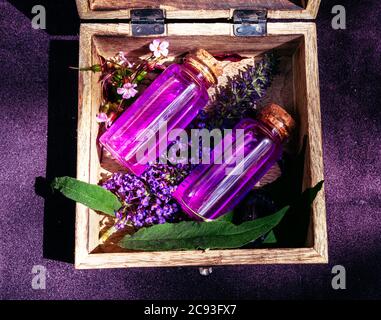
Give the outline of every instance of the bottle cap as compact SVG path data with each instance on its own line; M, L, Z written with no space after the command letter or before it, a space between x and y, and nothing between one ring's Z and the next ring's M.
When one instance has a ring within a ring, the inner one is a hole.
M295 126L295 122L291 115L285 111L282 107L274 103L272 103L264 108L260 113L258 117L260 121L264 122L275 128L278 132L282 140L283 140L289 137L291 133Z
M223 69L219 61L212 56L209 52L203 49L198 49L186 56L186 62L188 63L201 72L207 79L211 84L218 84L218 77L222 75Z

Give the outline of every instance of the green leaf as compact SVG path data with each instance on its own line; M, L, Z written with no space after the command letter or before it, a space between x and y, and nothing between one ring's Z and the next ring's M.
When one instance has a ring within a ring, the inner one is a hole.
M136 82L140 82L144 80L147 74L147 71L144 71L144 70L140 72L136 77Z
M79 70L82 71L92 71L94 73L103 71L102 70L102 66L100 64L97 64L93 65L89 67L80 68Z
M263 242L263 244L273 244L277 243L277 240L275 234L273 230L271 230L268 234Z
M266 217L236 225L230 222L224 221L202 222L188 221L177 223L167 223L146 228L141 229L131 236L126 236L120 241L119 245L124 248L128 249L149 251L164 250L183 250L206 249L215 249L238 248L248 243L257 239L271 230L279 223L289 208L288 206L271 215Z
M90 208L94 210L102 212L109 215L114 216L115 211L117 211L122 205L115 194L97 185L89 184L70 177L58 177L53 180L51 185L54 189L58 190L64 195L68 198L77 202L81 203Z
M289 183L287 179L280 178L274 184L276 192L271 194L274 200L278 194L281 203L284 202L291 204L290 209L287 215L277 227L275 230L278 245L285 247L300 247L304 245L307 237L311 220L310 211L311 213L311 205L315 199L319 191L322 189L324 181L321 181L311 188L307 188L303 193L298 192L298 188ZM289 194L290 189L295 191L295 195ZM288 200L285 195L282 195L282 190L287 196L289 193ZM294 177L297 177L296 173Z
M216 221L219 221L232 222L233 218L234 211L230 211L216 219Z

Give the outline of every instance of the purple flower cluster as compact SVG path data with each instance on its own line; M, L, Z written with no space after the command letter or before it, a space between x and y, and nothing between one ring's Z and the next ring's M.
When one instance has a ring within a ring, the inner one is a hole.
M174 222L181 219L179 212L179 207L172 197L172 193L176 187L189 173L190 169L188 165L182 165L152 164L140 177L127 173L114 173L102 186L106 189L116 194L123 204L122 208L116 213L117 222L115 225L117 229L122 229L127 223L131 224L136 228L169 222Z
M277 69L277 65L278 61L274 55L271 53L265 56L253 66L248 66L236 76L230 79L226 86L219 88L215 97L205 110L200 111L196 120L192 123L192 127L212 129L217 128L232 128L242 119L246 117L255 117L257 109L257 102L262 98L265 93L267 88L271 85L272 79Z

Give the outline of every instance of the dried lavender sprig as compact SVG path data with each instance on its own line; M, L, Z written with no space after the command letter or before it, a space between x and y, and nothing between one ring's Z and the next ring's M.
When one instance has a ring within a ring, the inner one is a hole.
M267 54L253 66L248 66L242 71L228 81L227 85L218 89L216 95L204 111L202 110L193 124L193 127L206 128L210 129L219 128L231 128L242 118L255 116L257 109L257 103L264 95L267 89L271 84L273 77L276 72L278 62L273 53Z

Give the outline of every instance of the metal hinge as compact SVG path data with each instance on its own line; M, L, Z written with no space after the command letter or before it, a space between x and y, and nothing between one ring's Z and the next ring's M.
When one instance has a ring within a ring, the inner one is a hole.
M160 9L132 9L130 12L131 18L132 36L140 36L159 35L164 34L165 30L165 22L164 11Z
M239 36L262 36L266 35L267 31L267 10L235 10L233 14L234 31L234 35Z

